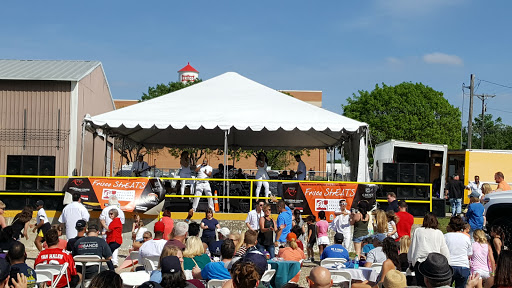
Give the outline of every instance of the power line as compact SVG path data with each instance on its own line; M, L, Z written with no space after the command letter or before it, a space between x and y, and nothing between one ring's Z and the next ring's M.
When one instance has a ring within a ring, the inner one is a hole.
M501 112L506 113L512 114L512 112L510 111L502 110L493 108L487 107L487 109Z
M481 81L495 85L507 88L512 89L512 86L508 86L508 85L501 84L486 80L480 79L478 80Z

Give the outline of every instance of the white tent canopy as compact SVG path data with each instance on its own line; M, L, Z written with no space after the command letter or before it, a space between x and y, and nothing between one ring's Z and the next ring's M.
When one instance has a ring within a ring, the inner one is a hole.
M102 128L110 135L127 138L146 147L196 147L225 148L225 137L227 132L227 143L230 148L258 149L281 149L326 148L338 146L342 144L349 145L347 151L353 152L351 159L360 161L352 161L353 171L358 171L357 181L366 181L367 169L367 144L365 140L367 131L367 124L336 114L294 98L258 83L233 72L228 72L208 80L166 95L117 110L92 117L88 116L83 120L95 128Z

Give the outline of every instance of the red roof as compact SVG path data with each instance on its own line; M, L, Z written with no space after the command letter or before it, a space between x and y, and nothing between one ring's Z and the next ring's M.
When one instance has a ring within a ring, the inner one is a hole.
M177 72L194 72L199 73L198 71L189 64L189 61L188 64L180 70Z

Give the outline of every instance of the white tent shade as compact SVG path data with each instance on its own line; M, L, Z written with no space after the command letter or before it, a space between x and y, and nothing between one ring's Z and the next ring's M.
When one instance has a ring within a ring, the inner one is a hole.
M128 138L147 147L197 147L224 148L224 131L229 130L228 141L229 149L240 147L246 149L283 149L324 148L337 146L353 137L359 151L360 136L365 135L368 125L299 100L258 83L233 72L228 72L211 79L157 98L93 117L87 116L84 120L95 128L103 128L111 135Z

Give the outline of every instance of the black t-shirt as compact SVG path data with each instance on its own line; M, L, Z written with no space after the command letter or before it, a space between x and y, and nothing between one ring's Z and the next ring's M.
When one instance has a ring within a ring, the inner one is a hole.
M37 280L36 272L25 263L21 263L17 264L11 265L11 269L10 276L11 274L11 279L16 276L19 272L20 273L24 274L27 278L27 286L28 288L32 288L36 286L36 278ZM12 280L10 280L10 284L13 285ZM13 278L16 279L18 278Z
M309 235L309 231L311 231L311 235L308 241L309 242L315 242L317 237L316 229L316 225L314 224L308 224L308 234L306 235Z
M97 255L106 259L112 256L112 252L111 252L110 248L104 239L97 237L92 236L89 236L78 239L74 245L73 250L73 255Z
M0 252L9 250L16 241L16 240L12 239L7 239L7 241L3 240L0 240Z
M67 251L73 252L74 245L78 239L80 239L84 237L82 236L83 237L77 236L76 237L69 240L68 240L66 248Z
M449 192L449 198L455 199L459 199L463 197L464 187L462 181L458 180L449 180L449 182L447 184L446 190L450 191Z
M393 202L389 203L385 210L385 211L389 211L391 210L395 212L398 212L399 209L398 204L398 200L395 199Z

